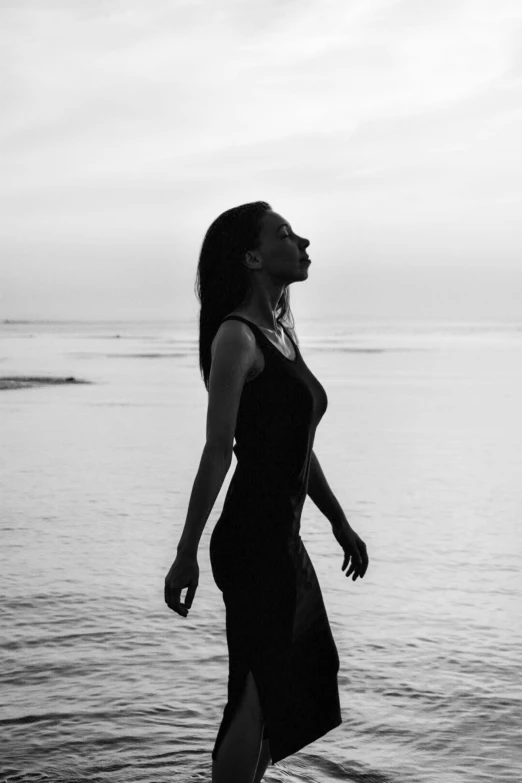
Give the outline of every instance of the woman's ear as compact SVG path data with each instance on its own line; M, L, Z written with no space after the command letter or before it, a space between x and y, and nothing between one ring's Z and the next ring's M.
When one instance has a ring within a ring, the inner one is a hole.
M251 251L246 251L244 261L245 265L251 268L259 268L262 264L261 260L256 257Z

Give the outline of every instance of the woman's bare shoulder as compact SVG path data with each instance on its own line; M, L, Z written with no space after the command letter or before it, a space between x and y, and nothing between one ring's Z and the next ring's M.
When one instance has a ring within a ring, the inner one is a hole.
M243 322L235 319L223 320L219 326L211 344L211 354L214 355L215 350L217 343L225 343L229 351L231 346L237 349L255 349L255 337L249 326Z

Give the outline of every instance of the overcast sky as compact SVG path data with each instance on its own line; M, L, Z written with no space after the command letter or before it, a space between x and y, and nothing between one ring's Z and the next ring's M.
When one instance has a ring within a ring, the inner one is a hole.
M224 210L247 201L265 199L311 242L309 280L291 287L292 308L298 316L522 319L522 1L513 0L189 0L0 0L2 175L0 181L2 215L1 308L2 318L181 317L198 313L193 287L199 248L208 225Z

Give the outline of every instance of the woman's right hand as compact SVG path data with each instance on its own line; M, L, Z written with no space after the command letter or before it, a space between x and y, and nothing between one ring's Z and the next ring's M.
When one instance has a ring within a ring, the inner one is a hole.
M174 611L183 617L187 617L188 611L191 607L199 581L199 568L196 555L179 552L165 579L165 600L168 606ZM188 587L185 598L185 602L181 603L181 591Z

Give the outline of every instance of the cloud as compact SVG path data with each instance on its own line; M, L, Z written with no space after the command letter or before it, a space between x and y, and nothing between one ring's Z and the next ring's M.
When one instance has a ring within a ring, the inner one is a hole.
M497 245L506 264L522 249L519 224L521 159L518 140L521 131L520 26L522 7L516 0L318 0L254 3L238 0L214 4L208 0L82 3L21 0L0 5L0 45L5 54L2 131L3 169L0 198L6 219L1 230L8 263L29 268L43 244L54 257L53 269L66 268L73 243L98 248L117 279L124 257L136 247L151 247L167 263L172 242L192 257L210 220L229 206L257 198L267 199L312 234L326 264L338 258L348 224L351 246L374 260L398 259L406 252L420 260L459 255L465 264ZM88 252L76 264L87 263Z

